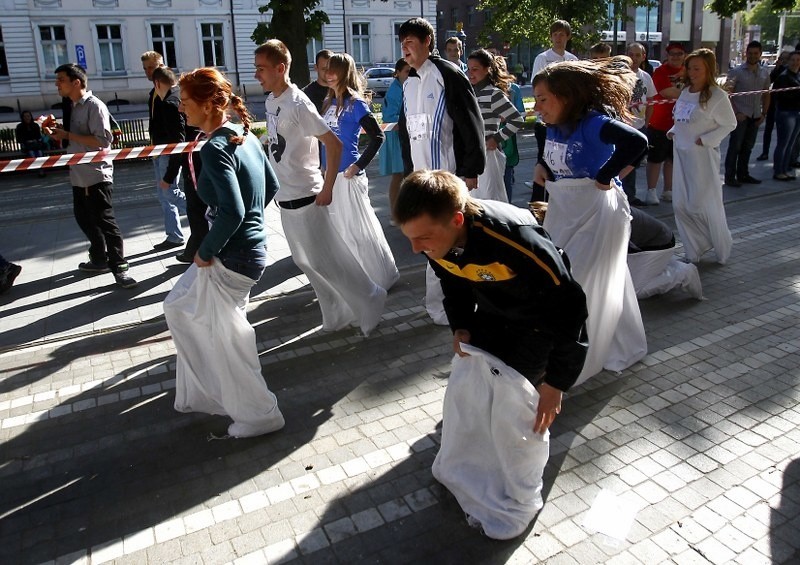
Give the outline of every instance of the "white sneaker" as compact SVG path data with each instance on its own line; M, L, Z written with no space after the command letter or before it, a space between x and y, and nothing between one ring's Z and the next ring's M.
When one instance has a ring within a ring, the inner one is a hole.
M672 202L672 192L671 190L669 191L663 191L662 195L661 196L661 200L665 201L666 202Z
M645 198L645 203L648 205L659 205L660 203L659 199L657 195L656 189L648 189L647 194Z

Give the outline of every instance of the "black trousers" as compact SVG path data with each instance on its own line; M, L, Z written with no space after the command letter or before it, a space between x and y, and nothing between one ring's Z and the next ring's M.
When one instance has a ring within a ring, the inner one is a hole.
M115 218L112 204L113 182L103 182L87 187L73 187L73 205L74 215L79 227L87 237L90 243L89 254L91 262L98 264L108 264L112 272L116 273L127 270L128 266L124 256L122 235Z

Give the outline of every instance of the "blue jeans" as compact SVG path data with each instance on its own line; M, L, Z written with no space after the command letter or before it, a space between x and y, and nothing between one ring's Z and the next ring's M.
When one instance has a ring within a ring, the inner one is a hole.
M800 133L800 112L796 111L784 111L777 109L776 114L777 141L773 159L774 175L785 174L789 173L793 147Z
M736 128L730 135L729 144L725 160L725 179L731 180L742 179L749 176L749 162L752 150L756 142L758 131L757 118L746 117L745 120L737 122Z
M153 161L157 196L162 208L164 215L165 231L167 240L174 243L182 243L184 239L180 223L180 215L186 215L186 200L184 192L181 190L177 183L180 176L180 171L173 183L168 189L162 189L159 184L167 170L169 159L169 155L163 155L156 157Z
M229 250L225 248L219 253L217 257L227 269L246 276L257 282L261 277L266 267L267 257L266 247L263 245L255 248L242 250Z
M504 183L508 201L510 203L512 199L513 187L514 182L515 184L515 172L513 167L506 166L504 173Z

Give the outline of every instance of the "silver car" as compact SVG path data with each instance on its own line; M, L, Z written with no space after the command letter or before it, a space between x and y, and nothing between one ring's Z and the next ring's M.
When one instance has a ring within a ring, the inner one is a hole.
M377 96L385 96L385 95L394 79L394 70L390 67L375 67L365 70L364 75L367 81L367 89L374 92Z

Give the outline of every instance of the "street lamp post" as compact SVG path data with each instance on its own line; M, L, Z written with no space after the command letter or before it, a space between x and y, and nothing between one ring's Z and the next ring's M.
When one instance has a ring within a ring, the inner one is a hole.
M456 22L456 37L461 41L462 47L462 53L461 58L463 63L466 64L467 51L466 46L466 39L467 37L463 30L463 22Z

